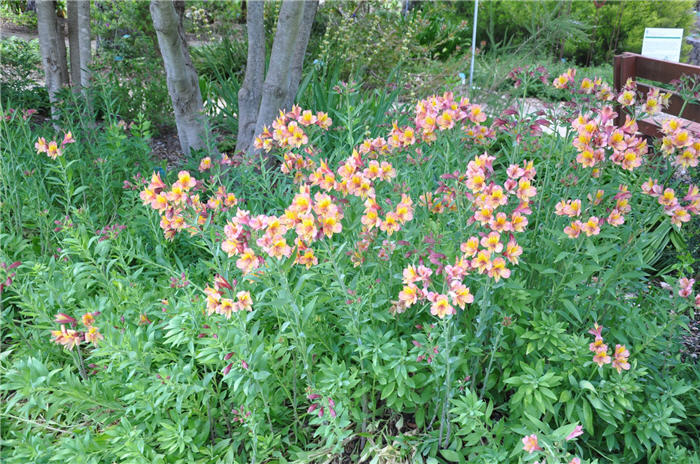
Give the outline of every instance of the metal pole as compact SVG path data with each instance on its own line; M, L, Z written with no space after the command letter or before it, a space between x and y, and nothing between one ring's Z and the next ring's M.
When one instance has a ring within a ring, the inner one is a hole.
M475 0L473 27L472 41L471 56L470 70L469 79L469 93L471 97L471 95L473 80L474 61L475 59L476 32L478 19L478 8L479 0Z

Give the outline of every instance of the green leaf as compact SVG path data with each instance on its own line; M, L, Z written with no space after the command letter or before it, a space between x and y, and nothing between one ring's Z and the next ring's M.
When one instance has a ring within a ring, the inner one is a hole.
M393 382L389 382L382 390L381 395L381 399L385 399L390 396L393 392L395 387L395 383Z
M441 453L444 458L450 462L461 462L462 456L454 450L444 449L440 451L442 452Z
M418 430L422 429L425 423L425 408L419 406L416 410L415 415L415 419Z
M592 383L587 380L582 380L579 382L579 386L580 388L589 390L593 392L596 392L596 388L594 387Z
M592 411L590 405L587 401L584 401L583 406L583 423L584 427L588 433L592 435L594 433L593 424L593 416Z

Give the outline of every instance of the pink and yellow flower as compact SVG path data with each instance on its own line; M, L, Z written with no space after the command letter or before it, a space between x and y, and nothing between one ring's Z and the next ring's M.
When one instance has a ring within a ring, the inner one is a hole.
M614 354L614 360L611 365L616 369L619 374L623 370L630 370L630 365L628 362L629 352L624 345L617 344Z
M442 319L447 315L455 314L454 308L450 304L447 296L440 294L435 298L433 303L431 306L431 314L436 316Z
M533 434L522 438L523 450L531 454L537 451L541 451L542 449L538 444L538 440L537 435Z

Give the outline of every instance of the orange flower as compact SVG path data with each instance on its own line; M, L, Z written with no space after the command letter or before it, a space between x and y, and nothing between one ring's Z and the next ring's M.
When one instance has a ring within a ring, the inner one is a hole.
M624 345L617 344L614 354L614 362L613 360L612 365L620 374L622 370L630 370L630 365L628 362L629 352Z
M446 315L450 314L454 314L454 309L449 303L448 296L440 294L436 297L431 307L431 314L443 319Z
M275 257L279 260L283 257L290 257L292 252L291 248L283 237L277 237L273 242L271 248L269 252L270 256Z
M400 230L400 224L399 217L393 212L389 212L387 215L385 220L381 222L380 226L380 230L384 231L390 236L396 231Z
M491 268L492 264L490 258L490 252L487 250L482 250L478 252L476 257L472 260L471 265L473 268L478 270L481 275L486 272Z
M453 303L458 306L462 309L464 309L466 304L471 304L474 300L474 296L470 293L470 289L461 283L457 282L451 286L451 290L449 293Z
M488 269L488 273L489 277L491 277L497 282L502 278L506 279L510 277L511 271L506 267L506 263L504 259L499 256L492 261L490 269Z
M608 224L615 227L622 225L624 222L624 217L620 212L618 209L613 209L610 213L607 219Z
M600 220L596 217L592 215L586 222L582 224L582 229L584 233L588 236L598 235L600 232Z
M253 302L250 293L247 291L240 291L236 294L238 309L241 310L252 311L252 306Z
M91 326L85 333L85 341L91 343L95 346L97 346L100 340L104 339L103 335L99 331L97 327Z
M200 162L198 170L201 172L205 171L211 168L212 164L211 158L209 157L204 157Z
M91 313L85 313L82 317L82 322L84 326L88 327L92 326L95 321L94 315Z
M538 445L538 440L537 435L534 434L527 436L522 439L523 445L523 450L531 454L536 451L539 451L543 449Z
M671 215L671 220L672 224L680 228L684 222L689 222L691 218L689 213L685 208L677 207L666 213Z
M582 223L578 220L572 222L569 226L565 227L564 232L570 238L578 238L582 230Z
M299 251L296 258L295 263L305 265L308 270L313 264L314 265L318 264L318 260L314 253L313 249L308 248Z
M511 217L511 224L514 232L523 232L528 224L528 218L523 215L519 212L514 212Z
M178 182L181 187L183 191L187 191L196 185L196 180L191 177L188 171L180 171L178 174Z
M58 144L54 141L52 141L48 143L48 144L46 152L49 157L54 160L61 156L62 156L62 152L60 148L58 148Z
M219 314L223 315L228 319L230 319L233 312L237 311L237 308L235 304L232 299L226 298L222 298L220 303L217 307L216 312Z
M316 124L323 129L328 129L332 124L332 119L324 112L318 112L316 116Z
M306 242L311 242L314 240L317 230L315 220L312 214L305 214L300 218L300 222L296 225L296 232L299 237Z
M605 364L610 364L611 362L611 357L607 355L607 351L603 349L602 349L598 351L597 351L593 359L594 362L600 367L601 367Z
M66 329L64 325L61 325L61 330L52 331L52 335L53 337L52 341L63 346L69 350L72 350L73 348L81 343L81 337L79 333L74 330Z
M259 261L253 250L249 248L246 248L239 259L236 262L236 266L245 274L249 273L256 269L259 265Z
M318 119L310 110L306 110L302 112L302 114L297 119L297 120L301 125L306 126L312 125L316 123Z
M506 251L505 249L504 255L508 260L511 264L517 265L519 261L519 256L523 254L523 249L516 243L514 239L511 239L506 246Z
M47 153L48 151L48 145L46 141L43 137L39 137L36 143L35 142L35 147L38 153Z
M402 290L399 294L399 301L403 307L407 308L411 306L416 303L421 292L416 285L411 283L412 284L405 285Z
M503 245L500 241L500 234L497 232L491 232L486 236L481 239L481 246L487 249L492 253L500 253L503 249Z

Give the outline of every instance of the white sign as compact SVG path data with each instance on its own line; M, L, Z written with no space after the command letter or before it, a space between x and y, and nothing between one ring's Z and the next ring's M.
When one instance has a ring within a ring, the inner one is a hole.
M642 55L652 58L675 62L679 62L682 42L683 29L659 28L646 28L645 30L642 48Z

